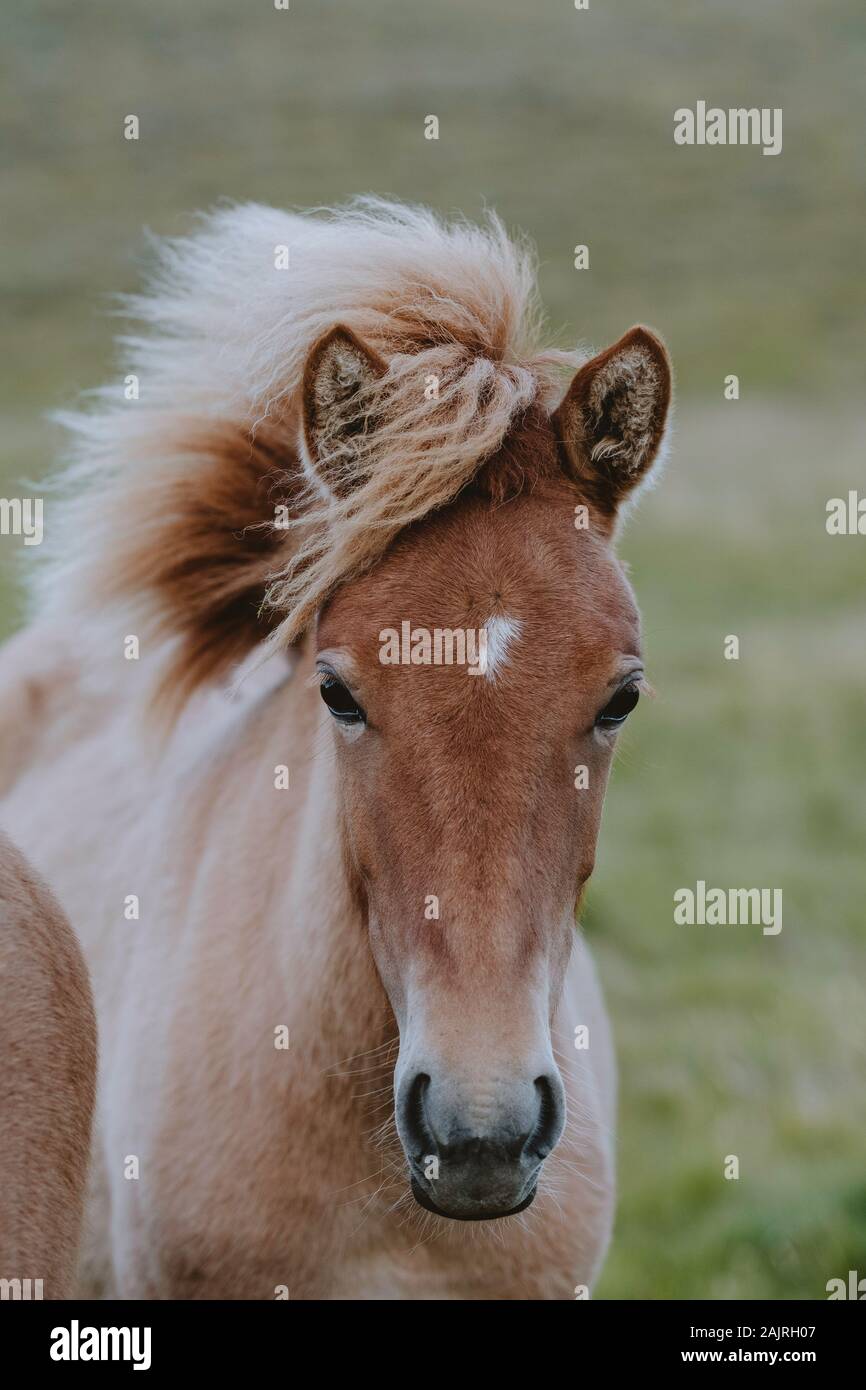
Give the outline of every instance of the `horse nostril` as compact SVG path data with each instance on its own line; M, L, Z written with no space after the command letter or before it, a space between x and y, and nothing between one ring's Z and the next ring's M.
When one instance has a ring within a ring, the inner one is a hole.
M539 1097L539 1112L535 1127L526 1142L524 1151L534 1153L539 1159L545 1159L550 1153L559 1139L563 1123L564 1113L561 1084L546 1075L536 1079L534 1084Z
M423 1167L429 1158L436 1157L452 1176L469 1169L491 1171L503 1165L536 1164L548 1157L561 1135L564 1119L564 1095L560 1077L555 1071L530 1082L509 1083L498 1096L498 1104L481 1124L469 1094L453 1093L451 1087L433 1084L430 1074L420 1071L402 1086L398 1109L398 1129L409 1163Z
M406 1094L403 1110L403 1123L408 1141L414 1157L419 1161L428 1154L435 1154L438 1148L425 1113L424 1099L431 1080L430 1076L424 1073L418 1073L411 1083Z

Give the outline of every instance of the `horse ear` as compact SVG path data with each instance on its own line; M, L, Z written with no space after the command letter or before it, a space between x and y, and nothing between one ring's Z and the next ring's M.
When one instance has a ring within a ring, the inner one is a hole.
M672 375L668 354L661 340L645 327L636 326L610 347L590 360L577 372L552 421L564 451L567 470L602 511L612 516L628 493L648 474L662 442L671 397Z
M376 399L376 386L388 367L383 358L345 326L337 325L322 337L311 349L305 366L302 391L304 433L307 457L305 462L314 482L328 495L345 496L362 480L358 475L356 437L369 429Z

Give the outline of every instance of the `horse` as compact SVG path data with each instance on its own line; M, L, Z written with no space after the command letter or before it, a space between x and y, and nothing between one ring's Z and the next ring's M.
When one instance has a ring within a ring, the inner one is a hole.
M364 1300L537 1300L588 1296L601 1268L612 1228L615 1186L615 1064L606 1007L575 913L591 871L616 734L646 687L637 608L614 545L620 519L664 450L671 389L669 354L655 332L639 325L598 354L546 345L532 250L491 213L481 225L374 198L336 209L294 214L253 204L218 209L185 236L160 243L153 282L125 305L142 326L124 341L122 376L66 422L75 436L33 575L33 618L0 657L0 727L14 725L1 814L56 889L79 933L92 975L103 1049L89 1242L80 1285L117 1298ZM476 634L479 662L427 659L433 632ZM385 635L410 623L409 660L383 658Z
M53 895L7 837L0 835L0 1038L4 1060L0 1078L0 1298L69 1298L73 1286L84 1205L96 1087L96 1026L89 980L75 935Z

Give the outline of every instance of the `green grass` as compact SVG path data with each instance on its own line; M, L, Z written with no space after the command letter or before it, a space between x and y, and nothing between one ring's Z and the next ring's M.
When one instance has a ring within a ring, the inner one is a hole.
M612 1007L621 1068L621 1201L614 1245L599 1297L821 1298L828 1279L865 1263L866 1205L860 1095L866 1059L862 890L866 811L862 788L866 757L866 599L859 539L825 535L824 502L858 473L858 421L800 405L739 403L683 411L674 463L629 528L623 547L643 607L649 670L658 698L643 705L624 741L607 803L597 872L585 919ZM711 885L781 887L784 901L783 932L767 938L755 927L676 926L671 895L701 878ZM740 1180L725 1181L722 1164L729 1153L740 1158ZM740 636L740 660L723 659L723 638Z
M827 1279L866 1265L862 1106L866 1035L863 882L866 659L863 540L825 536L824 502L864 482L858 365L862 360L862 87L866 16L856 0L730 0L728 4L620 1L577 14L568 0L292 1L289 14L227 0L134 0L128 5L11 0L0 22L8 73L0 88L0 120L16 161L5 173L0 490L46 472L59 437L43 416L112 372L110 294L137 284L144 226L163 234L185 230L194 211L227 197L305 206L374 190L475 214L486 202L538 242L545 304L565 336L605 344L638 319L655 324L670 341L681 400L673 464L627 530L623 546L644 611L649 673L659 693L629 728L611 787L586 922L613 1014L621 1068L620 1204L615 1238L599 1297L823 1297ZM755 149L682 150L672 145L672 110L701 98L720 105L783 106L784 153L772 160ZM672 892L700 878L722 886L782 887L786 925L776 939L751 928L674 927ZM11 577L15 548L0 545L0 633L21 621ZM724 403L721 379L739 373L742 400ZM572 247L589 243L591 271L573 271ZM140 142L121 139L127 112L141 116ZM725 634L741 636L740 661L722 659ZM426 114L440 116L440 141L422 139ZM723 1180L723 1158L739 1155L740 1181Z

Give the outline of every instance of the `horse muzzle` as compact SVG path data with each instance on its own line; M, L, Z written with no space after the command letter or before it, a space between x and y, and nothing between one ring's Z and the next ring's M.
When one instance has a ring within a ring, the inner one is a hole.
M409 1166L413 1196L425 1210L453 1220L478 1221L509 1217L526 1209L534 1200L541 1166L563 1132L565 1108L562 1083L556 1072L525 1082L511 1082L470 1087L420 1071L398 1090L397 1125Z

